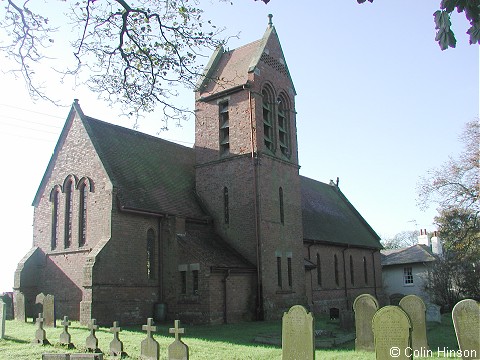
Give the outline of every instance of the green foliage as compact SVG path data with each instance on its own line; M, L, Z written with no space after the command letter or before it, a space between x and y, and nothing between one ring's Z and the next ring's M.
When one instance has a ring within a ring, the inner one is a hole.
M470 23L470 27L466 33L470 36L469 42L472 44L480 43L480 0L442 0L440 4L440 10L438 10L432 15L434 16L435 28L437 31L435 39L443 51L449 47L455 48L456 44L456 39L451 27L450 14L456 9L458 13L464 13L467 19ZM366 0L356 0L360 4L366 2ZM373 0L368 0L369 2L373 2Z
M421 178L417 189L419 197L419 204L423 208L433 203L437 204L439 215L434 218L439 229L440 235L446 249L457 253L461 257L475 258L480 261L480 226L479 222L480 208L479 194L480 190L480 125L477 118L467 123L461 138L464 144L464 151L456 158L451 158L444 165L437 169L430 170L427 177Z

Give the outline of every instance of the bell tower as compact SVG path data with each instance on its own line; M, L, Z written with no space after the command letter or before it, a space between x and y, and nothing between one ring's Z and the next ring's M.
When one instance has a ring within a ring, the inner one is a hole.
M197 86L195 143L196 157L196 193L214 219L216 231L234 248L257 267L257 309L259 318L277 318L291 305L305 303L305 279L301 203L296 126L295 97L296 93L272 19L271 15L263 38L230 51L220 47L212 55Z

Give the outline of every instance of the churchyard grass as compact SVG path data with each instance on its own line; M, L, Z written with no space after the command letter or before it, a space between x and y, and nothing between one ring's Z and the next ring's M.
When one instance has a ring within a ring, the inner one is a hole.
M185 328L185 333L182 339L190 348L190 360L241 360L245 359L260 360L281 359L281 347L253 343L254 337L260 334L281 334L281 321L267 321L222 325L217 326L180 324ZM41 346L31 344L37 326L29 319L29 323L23 323L12 320L7 320L5 339L0 339L0 360L15 359L41 359L42 353L54 353L81 352L85 351L85 341L89 333L88 328L74 321L68 329L76 349L68 350L58 345L59 336L63 329L57 320L57 328L46 328L47 338L52 346ZM436 353L437 348L457 349L455 334L450 314L443 314L441 324L427 323L427 334L430 347L434 351L432 356L423 358L415 357L415 359L443 358ZM334 349L316 349L316 358L330 360L338 359L359 360L375 360L375 353L355 352L353 340ZM140 359L140 344L147 334L139 327L122 327L120 338L128 355L127 359ZM167 347L174 341L174 336L167 333L168 329L173 326L173 322L158 324L154 338L160 343L160 359L167 359ZM100 327L96 332L99 342L99 347L104 353L104 359L114 359L108 355L109 345L114 336L107 327ZM315 328L334 331L338 331L338 326L324 318L317 318ZM453 357L447 357L451 359L460 359Z

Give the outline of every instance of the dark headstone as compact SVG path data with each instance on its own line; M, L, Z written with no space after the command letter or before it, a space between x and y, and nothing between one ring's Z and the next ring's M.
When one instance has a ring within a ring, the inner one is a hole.
M119 337L119 333L121 330L117 321L115 321L112 328L110 328L110 332L114 333L114 337L113 339L110 343L110 350L109 354L112 356L121 356L119 357L126 355L126 354L123 350L123 345L122 341L120 341Z
M68 316L64 316L64 320L61 323L62 327L63 325L63 330L61 334L60 333L59 342L60 344L69 348L73 348L75 347L71 341L71 336L68 332L68 328L71 323L68 320Z
M15 320L21 321L22 322L26 322L25 300L24 294L21 292L15 292L14 295L14 312Z
M153 318L147 318L147 325L143 325L142 328L145 331L147 331L147 338L142 341L141 346L141 355L142 359L149 360L159 360L159 344L153 337L151 332L156 332L157 328L151 324L153 323Z
M169 345L168 350L168 360L189 360L189 350L187 345L181 341L180 334L184 334L185 332L184 328L180 328L180 323L179 319L174 321L175 327L169 329L169 333L175 334L175 341Z
M43 327L44 318L42 313L39 313L38 317L36 320L37 325L37 329L35 333L35 338L32 342L33 344L44 345L48 345L50 344L46 337L46 333Z
M340 312L340 326L342 329L347 330L353 329L355 321L354 320L354 315L353 311L342 310L344 311Z
M438 305L431 303L427 303L426 306L426 321L429 322L434 322L441 323L441 314L440 309L442 308Z
M405 295L400 293L394 293L389 296L390 305L398 306L400 301Z
M329 310L330 320L338 320L340 315L340 310L337 308L330 308Z
M13 292L5 292L1 295L0 296L0 300L4 302L6 306L6 320L10 320L14 319L13 297Z
M55 310L55 303L54 296L48 294L44 296L43 301L43 315L45 320L44 322L44 326L47 327L56 327Z
M96 353L100 353L101 351L98 347L98 339L95 334L95 332L98 328L98 326L96 323L96 319L91 319L91 321L88 326L89 330L90 328L90 333L86 339L86 347L87 351L93 352Z

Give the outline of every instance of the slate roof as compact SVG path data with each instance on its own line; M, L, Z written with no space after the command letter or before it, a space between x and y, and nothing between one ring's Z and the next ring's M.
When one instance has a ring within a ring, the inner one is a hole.
M276 30L274 26L269 26L261 39L255 41L242 46L235 49L226 51L222 46L218 47L210 59L196 85L198 91L202 93L202 97L207 97L213 94L221 93L228 90L248 83L248 74L254 72L262 56L269 41L272 37L278 42L278 46L281 47ZM284 58L283 59L285 72L290 80L293 90L295 91L292 79ZM214 82L212 79L218 79Z
M203 219L207 217L200 207L195 195L194 188L195 180L194 165L195 159L194 150L156 137L101 121L87 116L82 116L82 120L96 150L113 184L118 190L117 194L122 207L129 209L140 210L154 213L171 214L188 218Z
M379 237L353 206L343 194L337 186L327 184L308 178L301 176L302 217L303 223L304 240L316 242L323 242L341 245L350 245L368 248L378 249L382 248Z
M202 229L188 230L185 235L177 235L179 249L189 254L200 262L208 263L212 268L224 268L248 271L253 271L257 268L241 256L236 250L231 247L224 241L209 227L204 226Z
M435 256L427 246L418 244L407 248L397 249L381 250L381 265L384 266L404 264L421 263L435 261L438 259Z

